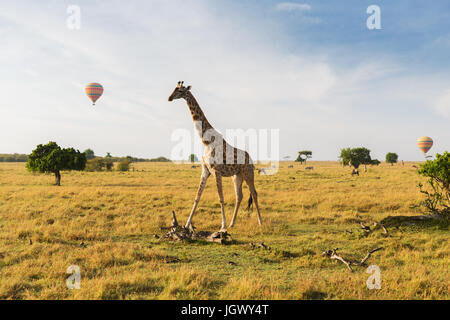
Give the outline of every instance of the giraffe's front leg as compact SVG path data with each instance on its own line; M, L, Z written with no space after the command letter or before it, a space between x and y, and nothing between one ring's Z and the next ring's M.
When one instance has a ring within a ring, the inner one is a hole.
M190 230L193 231L192 222L193 217L196 209L200 200L201 196L206 184L207 180L210 175L210 173L208 169L204 166L203 165L203 169L199 186L195 200L190 214L185 226L185 228Z
M224 200L222 186L222 176L221 174L216 172L215 174L217 187L218 194L221 207L222 219L222 223L221 228L219 232L227 232L226 226L226 222L224 206Z

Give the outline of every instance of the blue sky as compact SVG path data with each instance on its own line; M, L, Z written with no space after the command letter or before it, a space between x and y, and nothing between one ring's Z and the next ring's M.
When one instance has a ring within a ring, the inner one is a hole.
M191 118L184 103L180 101L168 103L167 98L179 79L193 85L193 91L209 120L217 129L280 129L280 156L294 156L298 150L311 149L315 160L336 160L340 147L365 146L371 149L373 158L383 159L386 152L397 152L404 161L424 159L415 143L418 136L429 135L435 140L431 154L448 150L450 139L450 1L440 1L230 1L55 1L1 1L0 6L0 44L1 82L0 153L29 153L37 144L53 140L64 146L72 146L81 150L92 148L97 154L130 155L145 157L169 156L174 145L170 137L175 129L186 128L194 135ZM83 90L84 85L94 81L104 84L105 92L95 107L91 106ZM66 27L67 7L74 4L81 8L81 29L72 31ZM367 30L367 7L374 4L381 8L381 30Z

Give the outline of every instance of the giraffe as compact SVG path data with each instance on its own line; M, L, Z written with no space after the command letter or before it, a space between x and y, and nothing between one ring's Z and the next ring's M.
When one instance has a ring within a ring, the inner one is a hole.
M191 86L185 87L184 82L179 81L177 86L167 100L172 101L176 99L184 99L187 104L194 122L195 129L198 133L205 148L201 161L202 171L199 187L188 219L186 223L185 228L193 232L192 220L208 178L211 174L215 177L218 194L221 207L222 221L220 232L227 232L222 185L222 177L232 177L235 189L236 201L233 215L229 226L230 228L234 226L240 205L243 198L242 187L244 180L250 189L250 197L248 201L248 210L254 201L257 212L258 223L262 226L262 221L259 208L256 190L254 184L254 166L248 152L234 147L228 144L223 137L208 121L199 105L190 90Z

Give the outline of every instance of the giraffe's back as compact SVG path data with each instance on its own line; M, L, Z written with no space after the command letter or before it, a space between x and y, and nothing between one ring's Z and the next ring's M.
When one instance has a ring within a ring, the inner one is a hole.
M210 171L215 171L221 173L221 175L227 177L236 175L245 171L243 170L254 170L254 166L249 154L246 151L233 147L226 143L224 143L223 152L218 154L215 151L217 150L211 150L211 152L206 154L206 159L204 159Z

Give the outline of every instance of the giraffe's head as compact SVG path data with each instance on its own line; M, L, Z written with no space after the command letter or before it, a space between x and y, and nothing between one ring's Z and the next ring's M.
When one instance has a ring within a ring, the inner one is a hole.
M167 100L170 101L177 99L184 98L191 88L191 86L185 87L184 87L183 83L184 83L183 81L179 81L177 86Z

